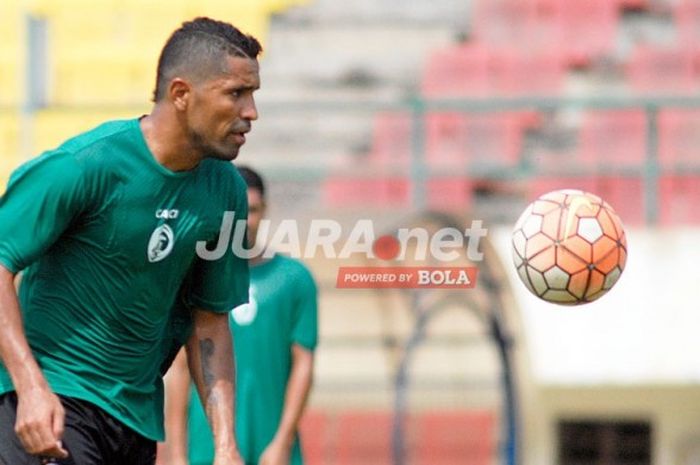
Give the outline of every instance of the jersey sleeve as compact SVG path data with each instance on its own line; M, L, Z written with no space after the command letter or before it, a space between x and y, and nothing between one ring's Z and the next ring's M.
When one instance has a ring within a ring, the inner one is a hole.
M235 254L230 248L218 260L207 260L197 257L189 277L190 281L187 297L188 305L193 308L197 308L218 313L225 313L238 306L248 302L249 275L248 260ZM233 206L235 213L236 224L241 220L244 225L247 218L248 209L247 202L247 189L244 181L236 171L235 199ZM215 244L208 244L209 249L214 249Z
M41 156L24 164L12 174L5 193L0 199L0 262L14 274L27 267L51 247L72 222L86 207L87 197L84 170L71 153L53 152Z
M293 343L296 343L311 351L316 348L318 336L317 322L318 318L318 310L317 306L318 294L316 285L313 276L306 268L302 268L296 279L295 285L296 289L294 318L291 337Z

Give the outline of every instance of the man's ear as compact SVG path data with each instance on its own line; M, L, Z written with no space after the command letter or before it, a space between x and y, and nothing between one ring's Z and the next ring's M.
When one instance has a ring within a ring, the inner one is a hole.
M186 111L191 92L191 84L187 81L181 78L176 77L170 81L169 88L169 97L176 109L180 111Z

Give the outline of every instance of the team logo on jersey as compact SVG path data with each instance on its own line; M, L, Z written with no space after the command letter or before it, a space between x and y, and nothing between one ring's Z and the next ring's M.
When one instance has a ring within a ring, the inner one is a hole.
M149 240L147 252L149 262L153 263L158 262L166 258L172 251L174 244L174 235L173 231L169 225L164 224L157 227L153 232Z
M249 291L249 303L243 304L236 307L231 311L231 315L236 323L241 326L246 326L251 324L256 319L258 308L256 297L256 291L255 287L251 285Z

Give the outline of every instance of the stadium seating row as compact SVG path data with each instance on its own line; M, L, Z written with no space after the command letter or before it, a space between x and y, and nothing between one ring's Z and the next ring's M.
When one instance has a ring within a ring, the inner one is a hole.
M481 43L493 48L529 50L545 50L558 53L569 66L586 66L592 59L612 53L622 11L626 9L648 9L661 3L645 0L477 0L473 18L474 31L473 38L476 43ZM678 32L679 44L697 44L700 36L700 4L697 0L666 1L666 6L672 9L674 22Z
M596 59L614 57L620 14L622 8L644 8L650 5L645 0L480 0L476 3L472 22L474 31L469 41L437 51L429 57L422 83L422 92L429 97L539 95L560 94L567 69L586 66ZM677 37L675 44L662 46L640 43L623 63L622 73L631 90L638 93L652 94L685 93L700 90L700 3L695 0L683 0L669 4L675 7L673 14Z
M700 89L700 49L693 43L684 42L684 46L673 47L639 46L634 52L624 68L624 75L632 90L642 94L670 95L677 94L687 94Z
M476 41L492 46L526 50L558 50L566 63L572 66L586 65L595 57L605 53L613 47L620 8L618 2L607 0L479 0L476 5L473 22Z
M476 41L451 46L434 52L428 59L421 86L423 95L434 98L447 97L488 97L549 96L562 94L568 65L565 54L555 48L519 50L515 47L495 46ZM686 94L700 89L700 49L697 45L699 37L692 42L677 46L638 45L621 68L621 73L631 93L641 95L665 95ZM589 55L593 56L595 52L589 51Z
M525 133L538 123L530 112L469 113L459 112L428 112L423 121L424 147L418 147L420 153L425 153L424 162L431 167L472 168L516 168L522 161ZM618 110L591 110L584 113L578 135L578 142L570 153L562 153L562 159L566 164L588 169L611 168L641 168L647 161L649 115L642 109L622 109ZM700 110L666 108L659 111L657 117L658 145L658 163L663 170L675 170L700 167L700 156L696 153L700 142ZM408 112L386 112L375 115L372 144L368 158L369 163L378 166L409 167L411 161L413 144L420 144L421 138L416 138L416 123Z
M428 59L422 82L422 93L428 97L458 97L469 96L478 97L491 96L548 95L557 94L562 88L566 69L559 56L551 50L522 52L514 48L495 48L478 43L467 43L448 47L433 53Z
M647 219L646 184L641 176L594 176L587 177L575 176L539 176L517 182L489 182L488 186L497 191L505 191L515 185L524 198L534 198L546 192L556 189L573 188L585 190L599 195L611 204L620 216L625 224L636 225L644 224ZM416 204L411 197L413 185L407 177L393 176L371 179L364 176L342 175L332 175L325 180L323 186L324 201L327 208L348 208L367 209L369 205L378 205L385 209L410 208ZM658 221L660 225L684 225L700 223L700 175L668 175L659 177L656 187L657 199L653 209L657 209ZM425 188L425 207L436 210L467 212L474 207L475 192L484 188L484 179L456 175L451 177L434 176L427 180Z

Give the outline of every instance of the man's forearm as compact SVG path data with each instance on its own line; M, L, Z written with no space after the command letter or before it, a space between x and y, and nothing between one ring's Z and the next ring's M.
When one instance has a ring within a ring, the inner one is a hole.
M34 388L48 389L48 385L31 351L24 332L21 314L14 283L14 275L4 267L0 265L0 357L10 376L16 391L20 394L26 390Z
M228 315L195 310L193 332L187 344L187 358L190 372L195 383L213 432L216 453L237 453L237 446L235 441L234 420L234 395L235 379L232 342L228 322Z
M163 464L176 463L184 463L187 456L187 415L190 387L190 376L188 370L185 351L181 350L164 378L166 391L165 400L165 424L166 440L163 449L165 457Z
M279 441L286 445L291 446L293 442L301 418L313 383L313 353L295 343L292 347L292 366L286 389L284 405L281 419L274 440Z
M32 353L24 332L23 324L12 273L0 265L0 357L12 380L17 396L18 403L16 411L15 431L24 449L31 454L65 458L68 454L61 444L61 438L63 434L65 413L59 398L52 392L37 362Z

